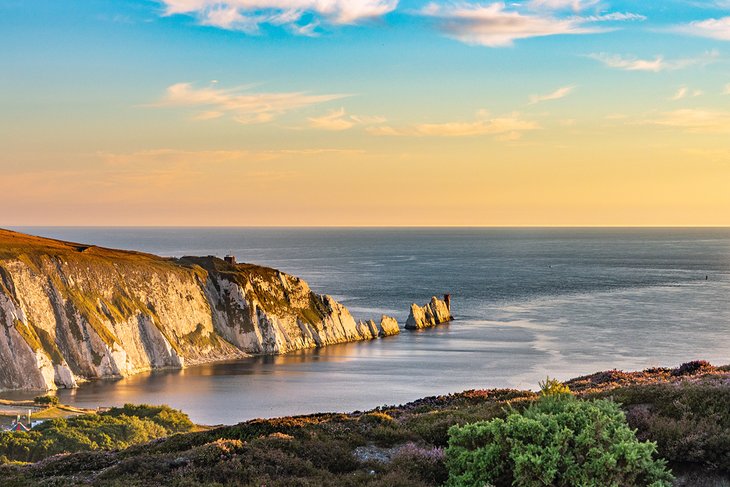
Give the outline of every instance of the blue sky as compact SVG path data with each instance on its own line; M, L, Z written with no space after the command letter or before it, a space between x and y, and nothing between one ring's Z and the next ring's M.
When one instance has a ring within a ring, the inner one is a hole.
M662 205L664 191L696 197L708 184L696 165L713 164L712 181L727 176L730 157L730 1L651 1L535 0L514 3L387 0L310 0L18 1L0 0L1 75L0 80L0 167L8 179L39 182L38 206L18 204L0 223L98 223L102 216L69 211L85 205L73 195L87 194L121 225L138 222L130 194L161 210L138 221L157 224L174 214L174 207L201 205L166 179L171 173L189 175L188 186L202 176L219 179L224 167L245 179L265 171L255 188L261 195L284 186L291 190L305 167L313 181L336 174L357 193L372 189L383 171L391 171L389 191L377 195L386 201L374 210L366 202L342 212L332 210L336 202L318 201L291 222L292 208L282 204L279 212L254 208L230 187L220 203L234 208L219 224L293 223L428 224L434 202L413 208L414 195L391 196L394 189L407 186L409 173L430 173L457 158L459 173L446 183L461 203L449 204L465 215L459 224L591 224L589 217L551 194L533 202L523 165L539 160L543 168L556 164L557 186L578 185L587 198L570 204L604 209L609 192L589 173L577 182L565 181L597 149L618 159L656 162L680 149L688 154L664 170L700 178L687 190L678 181L656 188L652 170L641 171L651 201L635 202L614 214L602 211L595 224L670 224L680 201L670 210ZM729 200L716 196L675 223L730 223ZM511 183L514 200L481 200L458 189L475 180L485 183L502 176ZM75 192L48 192L54 180L69 181ZM58 214L48 214L47 206L62 197L69 207ZM114 192L93 193L100 181L118 180ZM212 157L227 161L213 168L204 162ZM174 205L158 200L156 194L166 194ZM602 194L603 201L590 200L591 193ZM266 221L251 217L257 211L266 215ZM496 217L488 209L505 207ZM696 219L700 211L713 217Z

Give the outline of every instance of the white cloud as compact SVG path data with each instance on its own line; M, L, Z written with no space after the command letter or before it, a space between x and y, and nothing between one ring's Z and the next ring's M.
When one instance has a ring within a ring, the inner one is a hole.
M701 21L696 21L677 27L675 30L679 32L691 35L710 38L719 40L730 41L730 16L717 19L713 18Z
M652 71L657 72L665 69L665 65L663 57L659 56L652 60L640 59L633 57L629 58L625 58L619 55L612 55L605 53L597 53L587 56L601 62L607 66L613 68L631 71Z
M202 24L230 30L237 30L252 34L257 33L263 24L288 27L292 32L302 35L314 35L316 27L321 23L337 25L354 24L369 19L381 17L394 10L398 4L398 0L161 0L165 8L165 15L185 14L193 16Z
M338 94L313 95L302 92L260 93L256 92L250 92L248 87L229 89L221 89L213 87L196 88L191 83L178 83L168 87L164 99L152 106L189 107L202 110L193 117L197 120L208 120L228 115L238 122L244 124L268 122L280 115L295 110L343 98L350 95Z
M422 15L438 19L441 29L446 35L468 44L495 47L511 46L514 40L563 34L586 34L600 31L600 29L586 27L581 19L575 17L562 19L548 15L526 14L515 11L507 10L505 3L497 2L486 6L478 4L462 4L445 6L432 3L420 11Z
M721 134L730 133L730 112L706 110L702 109L682 109L663 113L657 118L647 121L647 123L681 129L693 133L700 133Z
M639 14L624 12L613 12L615 13L610 13L598 15L586 16L581 17L582 20L588 22L607 22L614 21L612 22L627 21L643 21L647 19L647 17L643 15Z
M620 55L604 53L594 53L587 56L598 61L611 68L632 71L661 72L661 71L685 69L694 66L703 66L712 63L719 57L719 51L709 51L696 58L675 59L671 60L666 59L662 56L657 56L652 59L643 59L632 56L626 57Z
M726 84L724 88L723 94L728 95L730 95L730 83L728 84Z
M542 9L555 10L570 9L576 12L595 5L599 3L599 0L531 0L528 5L534 9Z
M567 0L534 0L526 4L497 2L487 4L463 2L453 3L430 3L418 12L422 15L436 19L441 30L448 36L468 44L495 47L511 46L515 40L556 35L572 35L605 32L610 29L594 25L600 22L612 22L634 20L645 20L643 16L630 13L610 13L591 16L565 15L564 9L578 11L596 3L591 1Z
M688 91L688 87L682 87L678 89L678 91L671 98L672 101L677 101L683 99L687 96Z
M674 101L678 101L690 97L697 97L702 95L704 91L698 90L690 90L688 87L684 86L680 87L670 99L670 100Z
M387 120L381 117L367 117L351 115L347 114L343 107L338 110L333 110L323 116L317 117L312 117L308 119L311 127L325 130L336 131L342 131L347 130L357 125L367 125L383 123Z
M530 104L535 104L547 101L555 100L563 98L567 96L575 90L575 86L566 86L558 89L553 92L546 94L535 94L530 96Z
M447 137L464 137L486 135L493 135L504 140L513 140L521 137L524 132L538 129L539 127L536 123L522 119L519 113L515 113L500 117L490 117L487 112L480 111L475 121L419 124L404 128L397 128L389 126L368 127L368 132L374 135L385 136Z

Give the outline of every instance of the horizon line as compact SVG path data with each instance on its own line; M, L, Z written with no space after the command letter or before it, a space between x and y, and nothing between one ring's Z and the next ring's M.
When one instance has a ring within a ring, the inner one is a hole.
M652 229L730 229L730 224L690 225L663 224L645 225L574 225L566 224L544 225L157 225L153 224L133 225L45 225L41 224L29 225L4 225L0 224L0 228L10 229L15 228L25 229L32 228L137 228L176 228L180 229L211 228L231 228L274 229L414 229L583 229Z

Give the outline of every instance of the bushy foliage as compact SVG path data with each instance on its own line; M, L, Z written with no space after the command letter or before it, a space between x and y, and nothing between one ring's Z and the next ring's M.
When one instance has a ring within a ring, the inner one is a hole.
M146 442L175 433L189 431L194 427L187 415L166 406L138 406L126 405L122 408L114 408L104 413L83 415L71 418L62 418L46 421L29 432L11 432L0 434L0 454L10 460L26 462L34 462L61 453L100 450L122 449L132 445Z
M195 426L186 414L164 405L160 406L126 404L121 408L112 408L103 415L113 417L134 417L151 421L171 433L184 432L189 431Z
M471 438L469 445L459 445L480 458L475 451L494 443L506 453L497 457L510 469L503 484L499 478L492 485L512 485L515 469L509 454L521 447L524 475L554 468L548 462L556 457L543 454L558 446L561 457L555 461L561 475L513 485L634 486L667 486L668 475L661 462L652 461L653 446L638 442L624 426L617 427L615 421L625 421L613 404L604 412L602 402L566 407L561 401L578 401L571 394L541 395L530 392L491 390L425 398L402 406L387 406L370 412L351 414L330 414L255 420L235 425L180 434L117 451L100 449L52 457L31 466L18 466L0 450L0 485L11 487L47 487L51 485L94 485L98 487L193 487L239 487L245 485L265 485L269 487L437 487L447 481L448 473L443 447L448 445L450 427L500 419L506 424L516 415L530 419L508 431L504 425L502 440L496 443L487 435ZM627 413L630 428L639 428L637 439L657 441L660 455L670 460L678 475L678 484L695 487L724 485L707 476L708 465L727 465L730 458L730 387L726 376L713 379L692 375L680 384L645 384L591 393L590 399L614 398ZM133 415L144 422L155 418L157 426L176 429L179 423L184 430L187 418L168 415L149 407L126 406L102 414L115 419ZM564 456L579 464L569 474L577 476L585 465L592 468L588 482L566 480ZM665 369L658 380L669 380L671 369ZM364 450L379 453L365 456L357 452ZM679 466L673 462L697 461ZM586 449L588 444L595 444L595 450ZM570 382L573 392L581 390ZM553 401L552 409L544 404Z
M539 382L540 392L541 396L553 396L567 394L571 394L570 388L561 382L556 379L551 379L550 377L546 377L546 380Z
M60 401L58 397L54 395L45 395L41 396L38 396L33 399L36 404L43 405L58 406Z
M672 372L674 376L679 376L692 375L708 371L714 370L714 368L710 362L703 360L697 360L695 361L687 362L682 364L676 369Z
M440 485L448 479L448 473L444 463L445 457L444 450L438 447L434 448L429 448L417 445L414 443L408 443L399 449L392 460L391 469L400 471L408 474L412 478L421 480L431 485Z
M634 433L628 426L624 415L617 404L607 400L581 401L569 395L546 395L521 413L514 412L505 419L498 418L451 429L447 458L449 473L448 485L452 487L483 485L531 487L543 486L572 487L644 486L661 487L669 486L672 479L664 461L655 459L656 445L649 442L639 442Z
M499 402L484 402L480 404L425 412L411 416L404 421L404 426L424 441L435 446L444 447L448 446L448 430L453 426L488 420L498 417L506 417L506 404ZM512 408L520 408L530 401L512 402Z
M650 439L658 444L659 453L671 462L690 462L725 471L730 471L730 383L683 383L681 384L661 384L621 389L610 393L627 411L627 418L631 427L639 430L637 434L640 439Z

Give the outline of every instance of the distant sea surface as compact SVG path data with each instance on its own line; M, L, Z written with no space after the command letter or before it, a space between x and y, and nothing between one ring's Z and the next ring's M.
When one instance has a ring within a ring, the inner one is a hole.
M321 412L363 410L386 404L397 404L426 396L480 388L533 388L547 375L563 379L607 369L641 369L653 366L674 366L691 359L705 359L717 364L730 363L730 229L331 229L215 228L25 228L16 230L44 236L117 248L139 250L166 256L235 254L240 261L271 266L306 279L316 292L331 294L346 305L357 318L376 318L385 313L405 321L411 303L425 304L431 296L451 292L454 323L422 332L403 332L400 336L368 342L341 345L275 357L258 357L240 361L145 374L117 381L97 381L59 394L63 402L89 407L135 403L165 403L188 412L194 421L206 424L234 423L253 418Z

